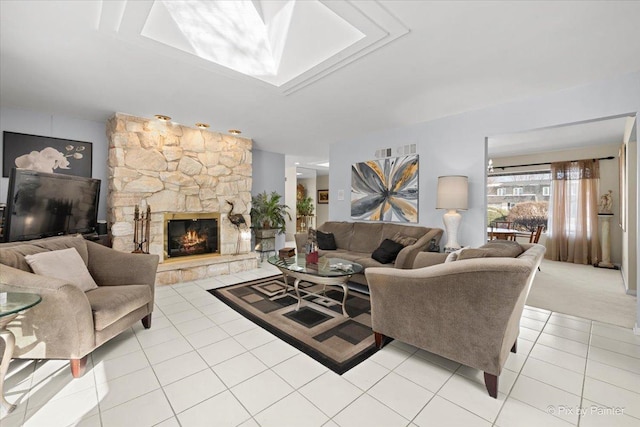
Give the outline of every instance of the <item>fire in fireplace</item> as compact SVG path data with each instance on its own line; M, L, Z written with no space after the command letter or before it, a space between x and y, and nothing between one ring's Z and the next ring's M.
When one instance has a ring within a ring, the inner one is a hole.
M219 229L218 231L219 218L219 214L167 214L165 217L165 240L166 254L167 258L171 258L184 256L219 253Z

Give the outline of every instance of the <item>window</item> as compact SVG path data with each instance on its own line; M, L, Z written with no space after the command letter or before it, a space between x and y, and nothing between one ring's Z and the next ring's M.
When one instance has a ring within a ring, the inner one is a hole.
M488 225L495 221L505 220L514 222L515 228L522 231L534 231L538 225L547 225L548 213L548 204L550 197L551 174L549 170L540 172L534 172L507 174L490 174L487 178L488 192L487 200L488 210L487 215Z

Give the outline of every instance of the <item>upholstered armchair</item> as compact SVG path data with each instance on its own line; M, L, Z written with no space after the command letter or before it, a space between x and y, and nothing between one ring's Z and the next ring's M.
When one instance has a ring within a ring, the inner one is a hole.
M106 247L78 236L62 236L23 242L0 244L0 291L36 293L42 297L42 302L24 313L9 324L9 328L17 338L13 357L24 359L69 359L74 378L83 375L88 353L141 320L145 328L150 328L154 302L154 287L158 255L124 253ZM68 281L33 273L25 257L30 255L75 247L98 287L94 289L85 291Z
M415 269L401 270L390 268L370 268L365 271L370 291L372 324L377 346L381 348L386 337L391 337L468 366L484 371L485 384L490 395L497 398L498 379L510 351L516 352L519 323L531 284L545 251L544 246L533 244L523 244L524 252L516 258L484 258L468 259L445 263L446 254L420 253L414 263Z

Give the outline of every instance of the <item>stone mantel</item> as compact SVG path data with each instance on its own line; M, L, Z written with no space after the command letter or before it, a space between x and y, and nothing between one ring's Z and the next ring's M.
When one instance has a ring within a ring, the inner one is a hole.
M248 255L251 249L249 239L238 239L239 230L228 221L229 207L227 200L234 204L234 213L243 214L248 225L251 197L252 175L252 143L250 139L203 130L157 120L117 113L107 122L107 137L109 142L108 169L109 176L107 202L107 218L112 230L114 250L133 251L133 221L135 205L141 205L143 200L152 208L149 249L151 253L158 254L164 264L164 213L192 213L215 212L220 214L220 259L227 258L237 253ZM159 269L159 275L177 277L166 273L173 268L182 271L181 278L202 275L202 265L193 267L198 273L184 273L185 269L170 261ZM257 267L257 260L253 264L241 256L238 261L247 269ZM209 270L209 274L215 274L232 271L228 268Z

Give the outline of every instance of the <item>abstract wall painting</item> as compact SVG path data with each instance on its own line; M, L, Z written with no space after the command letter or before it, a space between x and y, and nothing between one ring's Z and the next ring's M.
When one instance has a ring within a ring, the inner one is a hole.
M418 172L419 168L418 155L386 158L352 164L351 205L351 215L353 219L410 223L418 223Z

